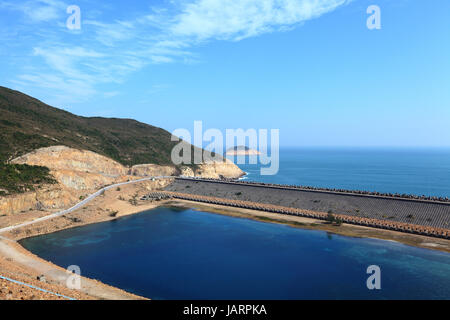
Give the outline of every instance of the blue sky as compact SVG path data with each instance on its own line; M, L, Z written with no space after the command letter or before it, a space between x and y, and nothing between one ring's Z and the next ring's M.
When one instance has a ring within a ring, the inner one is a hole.
M194 120L202 120L204 128L279 128L281 146L450 146L450 0L400 0L261 0L81 1L66 2L57 0L24 1L0 0L0 85L23 91L49 104L80 115L132 118L173 131L177 128L192 129ZM370 30L366 27L367 7L374 4L381 8L381 30ZM68 5L78 5L81 10L81 30L69 30L66 26Z

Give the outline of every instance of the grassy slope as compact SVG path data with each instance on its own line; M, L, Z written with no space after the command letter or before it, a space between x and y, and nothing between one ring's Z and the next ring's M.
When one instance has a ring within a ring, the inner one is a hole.
M89 150L109 157L125 165L130 165L146 163L165 164L171 164L170 156L172 148L178 142L172 142L170 133L162 129L129 119L102 118L98 117L88 118L75 115L60 109L54 108L20 92L0 87L0 161L11 159L41 147L56 145L64 145L75 148Z
M0 189L5 189L12 193L28 190L35 183L50 181L51 179L42 167L22 167L7 165L7 161L29 152L38 148L59 145L88 150L104 155L128 166L136 164L150 163L172 165L170 157L172 148L178 142L172 142L170 133L162 129L133 120L129 119L103 118L97 117L88 118L75 115L60 109L49 106L38 100L19 92L0 86L0 181Z

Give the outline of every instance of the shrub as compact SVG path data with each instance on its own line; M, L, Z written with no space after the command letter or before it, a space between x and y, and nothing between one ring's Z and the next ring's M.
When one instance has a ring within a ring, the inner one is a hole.
M333 223L335 219L334 215L333 215L331 210L329 210L328 213L326 220L331 223Z
M33 191L37 185L44 184L53 184L57 181L52 177L48 168L40 166L32 166L24 164L8 164L0 162L0 189L2 189L1 193L5 195L8 193L20 193L28 191Z
M328 222L336 225L340 225L342 224L342 220L337 217L334 215L333 215L331 210L329 210L328 213L326 220Z
M110 213L109 216L112 217L116 217L118 213L118 211L114 211Z

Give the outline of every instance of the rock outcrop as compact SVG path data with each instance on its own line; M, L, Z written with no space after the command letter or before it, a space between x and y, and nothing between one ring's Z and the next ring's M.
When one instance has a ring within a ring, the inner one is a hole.
M64 170L98 174L115 178L121 176L128 174L128 169L119 163L111 159L90 151L71 148L64 146L51 146L53 147L41 148L13 160L12 163L45 166L49 168L52 171Z
M56 185L47 186L47 185L35 191L26 193L13 195L5 197L0 197L0 215L4 214L8 215L23 212L30 210L59 209L67 208L79 201L79 197L83 194L80 192L75 192L72 190Z
M190 177L213 178L213 179L230 178L238 178L246 174L242 170L228 159L224 159L224 161L209 161L205 163L198 165L196 169L193 169L189 167L182 167L180 175Z
M129 180L150 176L175 176L179 175L209 178L237 178L245 174L237 166L227 159L223 162L209 162L196 166L195 171L188 167L178 168L174 166L164 166L153 164L146 164L136 165L130 168L126 167L111 159L90 151L74 149L64 146L54 146L36 150L11 161L12 163L44 166L49 168L51 173L58 183L54 185L44 185L31 192L3 197L0 197L0 214L12 214L29 210L54 209L60 209L67 208L76 203L83 197L105 186Z
M147 176L176 176L180 174L180 171L174 166L164 166L153 164L142 164L140 165L136 165L131 168L130 173L131 175L136 176L144 177Z
M207 162L199 165L197 170L195 172L195 176L206 178L212 178L216 179L227 178L238 178L246 174L242 170L228 159L224 159L222 162L216 161Z
M124 181L128 173L129 169L117 162L113 160L90 151L73 149L63 146L53 146L39 149L13 160L12 163L34 165L44 166L49 168L50 172L61 185L67 188L77 190L92 190L97 189L105 185L114 183L117 181Z

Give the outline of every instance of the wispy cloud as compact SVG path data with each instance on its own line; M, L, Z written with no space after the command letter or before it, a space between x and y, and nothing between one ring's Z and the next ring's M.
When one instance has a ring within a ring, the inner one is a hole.
M87 97L89 97L97 93L92 84L79 79L69 78L51 74L23 74L11 81L16 87L25 91L29 91L30 88L39 88L46 89L52 92L50 102L57 106L63 106L67 103L80 102L85 101Z
M68 48L45 48L35 47L33 50L33 55L42 57L49 66L56 71L57 71L70 78L76 78L82 80L88 80L85 73L84 74L78 66L80 61L87 63L93 59L106 57L105 55L97 52L80 47Z
M103 93L103 96L106 98L111 98L119 95L121 93L117 91L110 91L112 92L107 92Z
M3 8L20 11L32 22L46 22L57 19L63 16L67 6L64 2L56 0L33 0L35 1L17 2L18 1L10 2L4 2L0 4L0 8Z
M88 26L92 26L96 35L96 40L100 43L107 46L113 46L119 43L119 42L128 41L134 38L136 32L139 32L135 26L132 22L117 21L113 23L103 23L98 21L88 20L83 22L83 25Z
M244 0L240 1L226 0L200 0L195 2L186 4L181 13L174 18L175 22L170 28L171 33L178 37L190 37L199 40L217 39L222 40L240 40L270 32L280 30L284 27L298 24L317 17L334 10L338 7L350 1L347 0Z
M57 28L36 33L33 41L27 40L31 48L31 57L37 59L32 72L23 73L14 80L16 84L33 86L54 90L59 97L76 95L76 99L87 98L97 93L96 86L104 83L121 82L133 72L152 64L160 64L176 62L191 62L197 60L194 51L197 44L215 40L238 41L267 33L281 31L291 28L343 6L352 0L196 0L177 2L169 8L152 8L138 16L131 17L127 20L99 21L99 18L82 20L82 30L76 34L77 39L70 39L73 33L64 28L67 4L58 0L32 0L21 3L1 3L0 10L14 10L22 12L33 23L54 20L60 21ZM103 97L110 97L115 95L105 92Z

